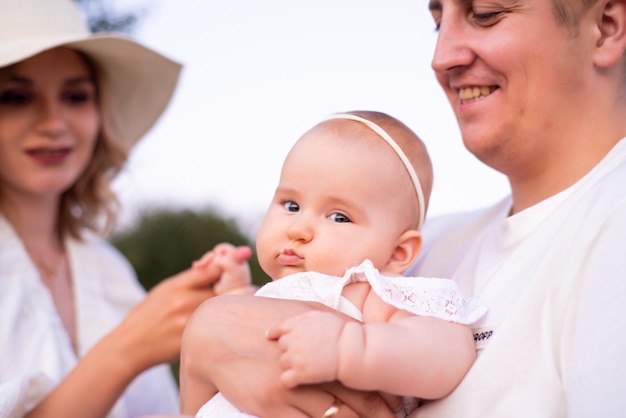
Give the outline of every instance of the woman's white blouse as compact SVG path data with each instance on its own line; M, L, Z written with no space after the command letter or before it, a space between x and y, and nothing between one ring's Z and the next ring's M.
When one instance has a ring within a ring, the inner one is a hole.
M145 295L129 262L108 242L91 235L83 241L68 239L65 244L69 256L76 307L76 332L78 357L74 351L47 288L42 282L21 241L9 223L0 215L0 418L21 416L30 410L50 392L102 336L112 330ZM134 380L109 414L109 418L135 417L148 414L177 412L178 408L178 391L169 366L161 365L145 372Z

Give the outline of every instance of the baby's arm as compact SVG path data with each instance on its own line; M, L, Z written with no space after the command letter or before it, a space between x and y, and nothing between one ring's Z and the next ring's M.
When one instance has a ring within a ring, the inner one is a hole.
M398 395L432 399L443 397L450 393L464 377L476 357L475 347L471 329L467 326L431 317L414 315L404 311L396 311L387 322L372 322L368 323L346 322L332 314L323 312L309 312L286 320L268 330L267 337L277 340L282 353L281 364L283 371L281 378L284 384L290 387L302 384L336 380L353 389L381 391Z
M247 261L250 257L252 253L250 248L246 246L235 247L234 245L227 243L220 243L214 247L212 251L206 253L198 260L193 263L193 269L208 269L212 267L217 266L223 270L219 280L214 284L214 290L217 295L232 294L253 294L258 288L251 284L251 274Z

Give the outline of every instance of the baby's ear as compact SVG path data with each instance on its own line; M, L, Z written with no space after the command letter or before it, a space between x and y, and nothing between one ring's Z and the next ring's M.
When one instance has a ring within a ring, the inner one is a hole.
M419 231L415 230L408 230L401 235L398 240L395 248L384 270L393 272L401 275L417 258L421 250L422 244L422 237Z

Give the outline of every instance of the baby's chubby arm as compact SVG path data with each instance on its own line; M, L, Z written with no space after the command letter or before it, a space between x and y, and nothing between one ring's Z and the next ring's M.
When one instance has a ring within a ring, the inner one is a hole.
M282 354L280 362L283 369L281 380L288 388L303 384L324 382L337 380L346 386L357 390L380 391L397 395L418 397L424 399L434 399L444 397L454 389L466 374L475 359L476 353L471 329L467 326L427 316L418 316L399 310L392 315L388 322L361 323L343 320L332 313L312 311L287 319L268 329L266 337L277 341Z
M222 271L220 278L215 284L213 289L217 295L232 294L253 294L258 288L251 284L251 275L249 266L247 262L252 253L251 249L246 246L235 246L229 243L220 243L210 251L206 253L198 260L193 262L193 268L198 270L209 269L218 266Z

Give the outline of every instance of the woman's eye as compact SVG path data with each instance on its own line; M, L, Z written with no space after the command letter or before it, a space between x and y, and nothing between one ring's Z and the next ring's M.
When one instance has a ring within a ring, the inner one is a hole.
M299 210L299 206L296 202L292 201L285 201L284 203L283 201L283 206L287 211L292 212L298 212Z
M29 104L33 97L29 94L24 92L9 90L4 92L0 93L0 105L6 105L19 106Z
M347 216L341 213L332 213L329 217L330 220L334 222L341 223L349 223L352 221Z
M63 94L63 100L68 103L71 104L82 104L90 101L91 100L91 96L89 93L80 91L78 92L70 92Z

